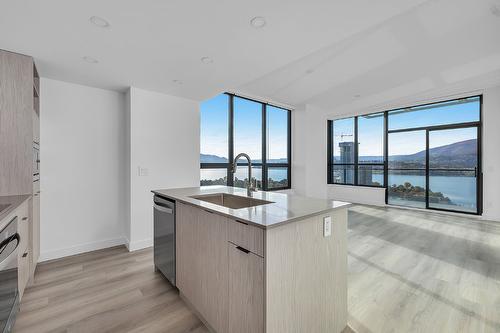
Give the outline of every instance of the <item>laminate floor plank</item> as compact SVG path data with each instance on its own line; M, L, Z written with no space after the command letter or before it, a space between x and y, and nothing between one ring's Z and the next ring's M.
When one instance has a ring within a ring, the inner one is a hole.
M458 216L426 212L358 205L350 209L348 228L348 265L349 269L348 288L349 325L358 333L414 332L445 332L481 333L500 332L500 223Z
M125 247L115 247L39 264L36 272L33 284L26 289L14 329L14 333L34 332L38 333L51 332L63 332L67 333L82 332L162 332L175 333L179 332L208 333L208 331L199 319L192 313L179 296L178 291L165 280L162 275L154 271L152 248L130 253Z
M500 223L448 215L366 206L354 206L349 213L348 247L349 251L349 327L344 332L370 333L409 332L438 332L489 333L500 332ZM14 332L52 332L78 333L83 332L124 332L209 333L206 328L187 307L173 287L158 273L154 272L151 249L129 253L125 247L115 247L39 264L33 284L25 290Z

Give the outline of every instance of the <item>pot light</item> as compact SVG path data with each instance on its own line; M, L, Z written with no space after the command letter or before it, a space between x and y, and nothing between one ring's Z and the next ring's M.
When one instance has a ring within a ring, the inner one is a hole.
M360 98L362 96L359 94L357 94L352 97L356 98Z
M82 57L83 60L88 63L93 64L97 64L99 61L96 59L92 57L88 56L86 56Z
M205 56L206 57L202 57L200 60L201 62L205 64L209 64L213 63L213 59L209 57Z
M175 80L172 80L172 82L178 85L182 85L183 83L183 81L177 79L173 79Z
M262 28L266 25L266 21L264 17L258 16L253 18L250 21L251 26L252 26L257 29Z
M90 22L98 27L103 28L109 28L110 26L109 22L106 20L100 17L96 16L91 16L89 20Z
M308 74L312 74L314 71L314 69L310 68L311 69L307 69L305 73Z

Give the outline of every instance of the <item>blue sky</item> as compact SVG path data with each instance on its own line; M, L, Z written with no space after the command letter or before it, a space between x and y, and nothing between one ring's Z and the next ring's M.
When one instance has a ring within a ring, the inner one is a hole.
M201 103L201 153L215 155L227 158L228 134L228 95L222 94ZM262 158L261 146L262 144L262 108L260 103L255 102L241 98L234 97L234 155L243 152L248 153L253 160ZM279 158L286 158L287 150L287 112L282 109L269 106L267 107L268 144L267 148L268 154L268 158L274 159Z
M400 129L478 121L479 117L480 102L478 97L467 99L467 103L458 104L414 111L398 113L404 109L389 112L389 129ZM374 117L359 117L359 145L360 156L379 156L383 154L383 116ZM402 133L394 133L389 135L389 155L403 155L416 153L425 149L425 131L414 131ZM432 131L430 135L430 148L442 146L453 143L477 138L477 133L475 128L441 131ZM334 152L336 156L340 155L338 144L341 134L353 135L354 127L353 117L334 121ZM354 136L344 136L343 141L352 141Z

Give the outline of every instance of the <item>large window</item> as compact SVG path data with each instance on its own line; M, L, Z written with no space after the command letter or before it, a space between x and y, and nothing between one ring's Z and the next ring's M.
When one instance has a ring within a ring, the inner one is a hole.
M479 214L482 214L481 153L481 112L482 100L481 95L454 100L394 110L373 114L335 120L328 123L328 182L332 184L363 186L376 186L386 188L386 203L396 205Z
M291 171L290 167L291 137L291 119L290 110L226 93L201 103L201 124L200 185L226 185L240 187L245 187L248 180L247 162L244 158L239 160L236 173L232 173L229 166L236 155L243 152L248 154L252 161L252 178L256 181L258 189L267 190L274 190L287 189L291 187Z
M337 184L352 185L371 186L380 187L384 186L384 113L341 119L329 122L329 143L331 154L329 169L329 183Z

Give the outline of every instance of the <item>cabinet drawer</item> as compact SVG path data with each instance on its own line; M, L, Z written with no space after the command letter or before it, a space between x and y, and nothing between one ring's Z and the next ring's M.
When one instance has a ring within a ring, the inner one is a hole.
M23 294L29 280L30 274L30 258L31 258L28 247L18 252L18 287L21 299Z
M30 224L29 218L27 214L26 215L22 214L24 215L18 215L18 233L20 237L19 250L23 250L27 248L29 243L29 222Z
M250 251L260 256L264 257L264 230L260 228L249 225L247 223L233 220L228 223L228 235L229 241Z

